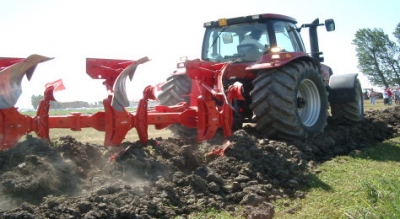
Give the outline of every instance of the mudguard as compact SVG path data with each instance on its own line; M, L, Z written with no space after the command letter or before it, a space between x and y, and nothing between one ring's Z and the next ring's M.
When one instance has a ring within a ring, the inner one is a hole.
M358 74L356 73L351 73L347 74L337 75L332 75L329 82L329 102L332 104L357 101L356 100L356 92L355 88Z

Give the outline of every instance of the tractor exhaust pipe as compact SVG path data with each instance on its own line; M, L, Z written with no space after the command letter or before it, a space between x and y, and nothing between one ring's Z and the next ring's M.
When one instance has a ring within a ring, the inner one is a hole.
M312 57L320 62L324 62L324 58L320 56L324 53L319 51L319 44L317 31L317 27L320 26L326 26L326 30L329 32L330 31L334 31L335 29L335 24L333 19L329 19L325 20L325 23L319 23L319 19L317 17L312 23L308 24L304 24L300 27L303 28L309 27L309 34L311 51L311 55Z

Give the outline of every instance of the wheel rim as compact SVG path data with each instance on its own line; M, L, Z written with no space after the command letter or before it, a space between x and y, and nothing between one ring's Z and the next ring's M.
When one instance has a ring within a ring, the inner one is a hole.
M320 113L321 105L321 101L319 92L316 85L315 85L313 81L307 79L305 80L304 80L300 83L297 95L297 108L299 117L303 125L309 127L315 124L318 119Z

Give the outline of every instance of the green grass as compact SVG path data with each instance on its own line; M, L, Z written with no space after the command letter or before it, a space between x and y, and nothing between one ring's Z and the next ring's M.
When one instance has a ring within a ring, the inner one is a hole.
M309 185L305 190L307 194L305 199L289 200L281 200L275 204L277 213L275 218L313 218L317 219L326 218L400 218L400 199L400 144L398 138L366 149L358 154L346 156L337 157L319 166L321 173L317 174L311 173L308 175ZM295 209L295 214L290 214L286 212L290 209Z
M225 211L222 211L214 209L209 209L208 211L191 214L189 218L192 219L244 219L244 217L235 217L231 216L231 214Z
M377 99L375 105L371 105L369 100L365 100L364 103L364 109L365 111L369 110L380 109L388 107L392 107L395 106L394 102L393 100L392 105L388 106L389 105L384 105L384 100L382 99Z

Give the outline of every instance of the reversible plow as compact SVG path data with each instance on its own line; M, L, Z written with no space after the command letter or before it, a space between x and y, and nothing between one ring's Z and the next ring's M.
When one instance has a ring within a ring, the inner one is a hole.
M150 109L148 105L148 100L157 100L155 93L156 86L147 86L143 91L143 96L140 100L135 112L128 112L125 108L129 106L126 90L126 79L132 79L138 66L148 61L147 57L136 60L125 60L86 58L86 72L93 79L102 79L109 95L103 100L104 111L88 115L77 113L60 116L49 116L50 101L56 101L53 95L54 86L47 87L44 92L44 96L39 105L35 116L22 115L15 106L22 91L21 82L24 75L30 80L38 64L53 59L38 55L32 55L26 58L0 58L0 150L4 150L15 146L23 136L33 132L40 138L50 141L49 129L60 128L70 129L74 131L80 131L84 128L92 128L105 133L104 146L116 146L123 142L128 131L135 128L142 143L146 145L148 138L148 126L153 124L156 129L162 129L174 124L179 124L189 128L197 129L197 140L201 141L213 138L217 130L221 128L226 138L232 134L233 112L231 104L234 99L243 100L241 83L237 83L224 90L222 79L225 70L231 63L223 63L201 62L197 60L188 61L184 63L187 75L192 79L191 103L182 102L172 106L158 105Z

